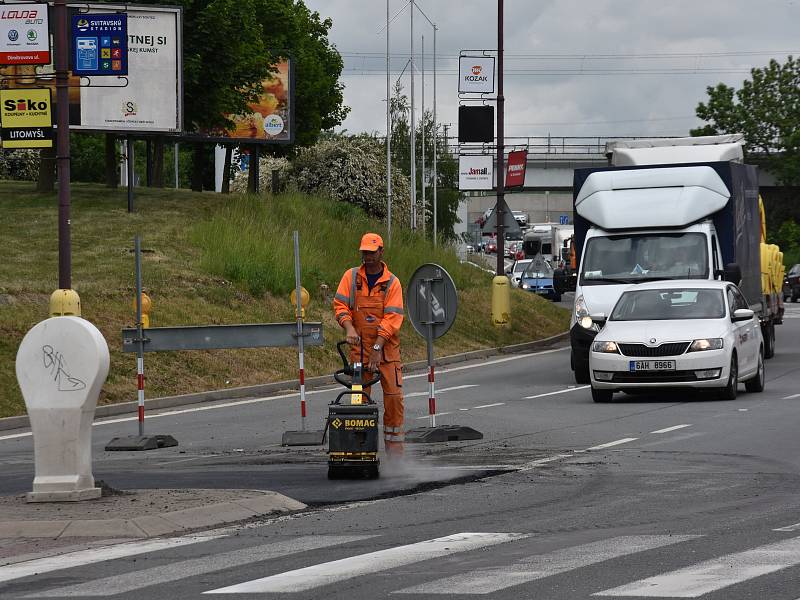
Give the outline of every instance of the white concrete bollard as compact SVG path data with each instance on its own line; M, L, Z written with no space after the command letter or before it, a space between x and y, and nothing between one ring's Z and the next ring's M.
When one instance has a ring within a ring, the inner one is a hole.
M96 327L80 317L58 316L38 323L25 336L19 348L16 359L16 374L27 408L34 439L35 476L32 491L27 496L27 502L77 501L100 497L101 489L95 487L91 467L92 457L91 446L93 417L98 397L109 371L109 351L106 341Z

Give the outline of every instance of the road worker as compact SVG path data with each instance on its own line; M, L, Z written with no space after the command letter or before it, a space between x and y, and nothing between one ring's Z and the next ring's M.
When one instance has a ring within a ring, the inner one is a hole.
M333 306L336 319L345 332L347 341L351 344L351 362L364 362L367 370L374 372L379 371L384 405L384 439L387 456L395 458L402 456L404 436L403 428L404 412L402 385L402 367L400 355L399 332L404 317L402 289L400 282L383 261L383 241L380 235L368 233L362 237L360 245L362 265L348 270L343 275L334 298Z

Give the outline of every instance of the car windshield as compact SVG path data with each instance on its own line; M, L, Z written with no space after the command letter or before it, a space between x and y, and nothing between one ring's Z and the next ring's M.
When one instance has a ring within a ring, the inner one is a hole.
M664 279L705 279L708 275L708 255L705 236L700 233L653 233L649 234L607 236L590 238L587 242L582 264L581 285L634 282L645 280Z
M668 320L701 319L717 319L725 316L725 310L722 290L713 289L675 288L673 289L639 290L627 291L623 293L612 312L610 320L619 321Z
M523 277L528 278L553 278L553 269L549 262L540 255L533 258L526 267L523 273Z
M518 261L514 264L513 271L515 273L523 272L530 263L530 260L520 260L522 261Z

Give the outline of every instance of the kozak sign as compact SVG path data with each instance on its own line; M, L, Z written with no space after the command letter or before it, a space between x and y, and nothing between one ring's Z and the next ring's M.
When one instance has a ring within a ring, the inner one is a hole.
M459 93L494 93L494 69L495 61L494 57L478 56L459 56Z
M0 91L0 136L4 149L20 148L48 148L53 146L52 111L51 93L50 89L9 89Z
M50 37L48 31L48 4L0 4L0 65L45 65L51 63L50 48Z

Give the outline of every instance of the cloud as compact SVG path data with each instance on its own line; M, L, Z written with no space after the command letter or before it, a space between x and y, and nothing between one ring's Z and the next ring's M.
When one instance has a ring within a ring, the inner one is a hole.
M505 0L505 84L507 136L554 136L683 135L700 122L693 116L697 103L706 99L706 87L722 82L739 87L751 68L766 65L771 57L783 63L788 53L799 54L795 25L800 22L800 6L797 2L736 0L674 0L670 2L623 0L557 0ZM345 57L345 102L353 108L343 126L350 131L385 131L385 37L386 3L380 0L305 0L308 7L334 20L330 38ZM457 56L462 48L493 49L497 46L496 3L489 0L416 0L419 7L437 24L437 110L440 122L457 124ZM390 14L406 7L390 28L392 83L408 60L410 43L409 12L407 0L390 0ZM425 108L432 108L433 93L432 28L419 13L414 19L416 60L420 62L420 36L425 35L426 67ZM417 111L421 102L419 75L416 82ZM402 80L409 93L408 69Z

